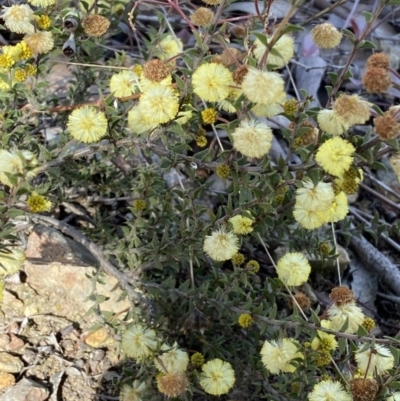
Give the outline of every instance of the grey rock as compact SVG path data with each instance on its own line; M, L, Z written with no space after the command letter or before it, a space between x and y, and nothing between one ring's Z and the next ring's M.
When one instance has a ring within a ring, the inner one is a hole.
M40 384L34 381L29 379L24 378L15 385L16 386L11 387L7 392L0 397L0 401L43 401L47 399L50 393L48 389Z

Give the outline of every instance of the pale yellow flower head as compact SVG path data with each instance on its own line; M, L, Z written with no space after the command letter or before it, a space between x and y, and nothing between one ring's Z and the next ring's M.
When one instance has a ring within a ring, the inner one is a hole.
M31 21L34 19L34 13L30 6L26 4L21 4L19 5L13 5L10 7L3 6L1 14L1 18L3 18L5 26L12 32L23 34L34 33L34 26Z
M169 372L186 371L189 362L189 358L187 352L182 350L177 345L176 341L172 347L167 344L163 344L161 347L161 351L170 350L163 353L158 357L162 362L162 366L156 357L154 361L156 368L161 372L165 373L165 369Z
M309 275L311 271L311 267L306 257L302 253L298 252L291 252L286 254L281 258L279 260L276 267L277 274L280 280L287 285L292 286L298 286L304 284L308 279Z
M267 60L267 64L270 65L275 66L275 68L281 68L285 66L290 60L294 54L294 41L293 37L287 34L283 34L273 46L273 50L269 52ZM254 47L253 53L256 59L260 62L266 50L266 46L257 38L254 42L255 49ZM267 36L267 43L272 38ZM275 52L279 53L279 55L273 53Z
M247 98L252 102L267 106L279 102L285 94L284 89L284 81L281 75L275 72L263 71L250 67L242 82L242 89Z
M160 57L161 60L165 60L173 57L177 55L183 51L183 44L181 40L171 35L167 35L164 39L162 39L158 46L159 47L161 52Z
M221 360L217 358L206 362L202 367L202 372L200 376L200 385L206 393L218 396L227 393L233 386L235 382L235 373L230 363Z
M318 150L315 158L318 164L327 172L335 176L341 176L344 172L348 170L352 163L354 159L353 155L355 151L354 146L350 142L339 137L335 137L328 140L320 146Z
M337 348L338 344L334 335L321 331L317 331L317 336L312 340L311 345L311 349L316 350L327 351L331 351Z
M333 110L324 109L318 112L317 118L318 124L321 130L331 135L338 136L344 133L348 130L350 126L344 122L342 118L336 114Z
M363 313L361 308L357 306L354 302L341 305L333 304L328 310L328 316L331 323L331 329L336 331L340 331L348 318L348 328L344 332L353 334L358 331L359 326L361 326L365 317Z
M342 37L342 33L330 23L323 23L315 26L311 32L312 39L317 46L321 48L328 49L336 47L340 44Z
M302 208L314 211L324 211L331 206L335 196L332 186L330 183L319 182L315 187L314 184L310 179L306 179L303 183L303 187L296 190L296 204Z
M283 108L281 104L279 103L275 103L268 105L256 104L251 110L254 114L255 116L260 117L271 118L283 112ZM287 95L283 94L284 98Z
M332 108L335 113L343 120L345 124L352 126L358 124L365 124L370 118L370 108L373 105L357 95L347 95L343 94L336 100Z
M312 392L308 396L308 401L352 401L351 395L345 390L340 382L336 381L327 380L323 380L315 385Z
M140 324L134 324L123 334L122 338L121 347L128 357L131 357L141 361L149 357L153 356L153 353L156 348L157 344L157 340L155 331L151 329L145 327Z
M29 0L27 1L33 5L33 6L38 7L47 7L56 3L56 0Z
M3 250L0 251L0 278L5 277L3 276L11 275L19 271L22 267L24 263L25 259L25 254L22 249L15 247L10 247L7 252Z
M271 147L272 139L273 139L272 130L267 124L253 120L243 120L232 134L234 148L244 155L248 157L260 158L267 154Z
M213 102L218 102L227 98L231 92L231 86L234 84L231 72L227 68L220 64L214 63L207 63L200 66L193 74L192 79L193 90L202 100Z
M43 54L47 54L53 49L54 45L54 41L52 33L47 31L36 31L36 32L25 36L23 40L24 40L32 51L34 55Z
M144 75L145 74L141 74L140 79L140 87L142 92L146 92L149 88L150 89L154 87L163 86L171 87L172 83L172 76L168 76L159 82L156 82L148 80Z
M74 110L68 118L68 122L67 126L72 136L76 139L83 142L88 143L96 142L105 136L107 133L108 126L106 117L104 113L91 106L84 106Z
M21 151L15 150L10 152L5 150L0 150L0 183L13 187L14 185L6 173L19 175L23 175L25 171L25 166L32 170L26 173L26 178L29 179L33 178L36 175L34 167L37 166L37 161L36 156L32 153L28 151Z
M110 92L114 94L115 97L120 98L126 97L130 96L139 91L138 85L139 79L134 73L133 71L129 70L124 70L117 73L112 76L110 82Z
M35 213L50 211L52 204L52 203L43 196L38 194L35 190L32 193L27 200L27 205L28 207L30 212Z
M295 371L296 367L291 362L295 359L304 359L303 354L298 349L298 343L296 340L289 338L285 338L279 341L271 340L273 341L265 341L261 350L262 363L269 372L273 374L279 374L280 372L291 373Z
M358 369L360 369L363 374L367 373L367 375L374 375L375 373L379 375L386 373L390 369L394 368L394 358L389 348L383 345L375 344L374 349L370 348L365 351L361 351L364 345L361 345L355 355L355 358L357 363Z
M179 103L177 95L173 88L162 85L156 85L146 90L141 96L139 102L139 108L142 114L142 115L149 124L163 124L173 119L177 115L179 108Z
M231 232L227 231L223 227L211 233L213 234L205 237L203 248L204 252L208 254L213 260L218 261L223 261L231 259L239 250L239 242L237 236Z
M321 212L318 212L314 210L310 210L307 206L299 205L301 204L296 203L293 211L293 215L296 221L303 227L309 230L313 230L318 228L327 222L325 216L323 216Z
M150 130L154 129L158 124L147 122L142 114L142 112L138 105L136 105L132 107L132 108L128 113L128 126L132 133L133 133L138 135Z
M244 216L238 215L235 216L229 219L229 221L231 224L233 228L233 232L236 234L247 234L252 233L253 229L252 225L254 221L250 218Z
M145 382L141 382L135 379L131 385L125 384L122 387L120 394L120 400L123 401L142 401L142 397L144 392L146 388L146 384Z
M337 222L345 218L349 211L347 198L344 192L342 191L334 197L334 199L332 203L325 212L321 212L324 216L327 222Z

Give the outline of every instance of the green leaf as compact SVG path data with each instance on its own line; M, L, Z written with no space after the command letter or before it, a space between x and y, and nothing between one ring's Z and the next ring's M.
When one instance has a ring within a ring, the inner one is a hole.
M328 72L328 76L329 76L333 85L335 85L337 81L338 77L338 74L333 72Z
M304 31L304 27L291 24L287 24L283 30L282 31L282 35L286 33Z
M325 88L329 97L331 96L333 87L329 85L326 85Z
M348 35L348 37L353 44L356 39L356 38L353 32L347 29L342 29L342 33L346 35L347 37Z
M357 47L357 49L374 49L376 48L375 44L370 41L366 40L363 40Z
M274 319L276 318L277 312L277 305L278 304L274 303L272 308L269 314L269 318Z
M373 14L367 11L363 11L362 14L364 16L367 23L370 23L372 19L373 15Z
M364 326L360 325L359 326L357 331L357 335L361 337L368 336L369 334L369 333Z

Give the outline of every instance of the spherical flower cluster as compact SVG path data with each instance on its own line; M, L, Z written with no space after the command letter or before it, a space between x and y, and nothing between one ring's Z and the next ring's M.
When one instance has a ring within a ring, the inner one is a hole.
M373 119L375 131L381 140L385 141L396 138L400 133L400 125L397 120L394 114L390 109L382 115L384 116L379 116Z
M349 382L350 391L353 397L353 401L374 401L379 391L379 385L375 380L367 378L354 378Z
M27 200L27 205L31 213L36 213L50 211L52 204L51 202L47 200L44 196L40 195L35 191L34 190Z
M3 250L0 251L0 277L7 275L11 275L19 271L22 267L25 261L25 253L21 249L14 247L8 248L7 252Z
M241 327L246 328L250 327L253 322L253 319L251 315L246 313L245 314L241 314L238 319L238 322Z
M216 63L207 63L200 66L193 74L192 80L193 90L202 100L213 102L221 101L229 96L231 90L230 86L234 85L231 72L225 67Z
M328 140L320 146L318 150L315 158L318 164L327 172L335 176L341 176L345 171L349 169L354 159L353 155L355 151L354 146L349 142L339 137L335 137Z
M36 32L25 36L23 40L24 40L31 50L34 55L42 54L46 54L50 52L54 47L54 43L53 36L51 32L43 31L36 31Z
M33 5L33 6L38 7L47 7L56 3L56 0L29 0L27 1Z
M340 44L342 37L342 33L330 23L324 23L316 25L312 30L311 35L312 39L317 46L324 49L328 49L336 47Z
M340 382L328 380L323 380L314 386L313 390L308 396L308 401L332 401L333 399L336 401L352 401L352 397L343 387Z
M201 367L205 362L205 358L204 357L201 353L197 352L196 352L191 356L190 361L193 366L197 368L197 367Z
M18 69L14 71L14 79L18 82L22 82L26 80L28 76L28 75L25 69Z
M229 166L225 164L219 164L216 169L216 173L220 178L225 179L229 178L231 174L231 170Z
M196 138L196 145L202 148L206 146L207 146L208 140L207 142L207 137L204 135L198 135Z
M370 108L372 104L359 97L358 95L345 95L343 94L336 100L333 106L333 111L342 119L345 124L352 126L358 124L364 124L369 120L370 116Z
M158 125L156 124L146 120L141 110L138 105L135 105L128 113L128 126L132 132L133 133L138 135L153 129Z
M165 372L165 368L167 372L186 371L189 361L188 353L178 348L178 344L175 342L172 348L166 344L161 345L161 351L169 350L170 351L161 354L154 362L157 369L161 372ZM157 360L160 359L161 363Z
M229 219L229 221L231 224L233 228L233 232L236 234L248 234L252 232L253 230L252 224L255 222L250 218L244 216L238 215L235 216Z
M303 182L303 187L296 189L296 202L303 205L307 205L310 210L319 211L325 211L332 203L334 199L334 192L331 184L329 183L319 182L315 187L313 182L309 178Z
M223 228L220 228L205 238L203 248L204 252L208 254L213 260L218 261L223 261L231 259L239 250L239 242L237 236L231 232L227 231Z
M144 65L143 70L143 74L146 79L153 82L160 82L166 78L170 75L170 71L168 67L160 60L158 59L154 59L150 60Z
M147 204L145 200L141 199L137 199L133 202L133 206L136 211L142 211L146 208Z
M146 358L151 357L157 345L157 340L155 331L151 329L145 327L140 324L134 324L123 334L122 338L121 347L128 357L131 357L141 361Z
M338 344L333 334L329 334L325 332L321 331L317 331L317 336L312 340L311 345L311 349L316 350L327 351L329 352L335 350L338 346Z
M207 124L215 124L216 120L217 122L218 112L213 108L207 108L201 112L201 116L204 123Z
M298 286L304 284L308 279L309 275L311 271L311 267L306 257L302 253L298 252L286 253L282 258L279 259L276 268L277 274L280 280L287 285L292 286Z
M273 52L269 52L267 60L268 64L276 68L281 68L285 66L290 60L294 54L294 40L292 36L285 34L283 34L273 46ZM260 62L265 54L267 48L258 37L254 42L254 46L253 53L256 59ZM265 38L267 42L273 37L270 36Z
M91 106L84 106L77 109L72 112L69 117L67 126L72 136L76 139L83 142L88 143L96 142L106 135L108 126L105 114Z
M372 93L382 93L387 92L392 84L392 80L388 70L384 68L376 67L372 67L366 69L362 77L362 83L366 91Z
M39 28L45 30L49 29L51 26L51 18L47 15L41 15L36 17L37 23Z
M90 36L99 37L106 33L110 25L110 21L105 17L95 14L91 14L84 17L82 21L82 25L86 34Z
M0 54L0 67L4 69L8 69L12 67L15 63L15 61L10 55L6 54Z
M232 134L234 148L244 155L248 157L260 158L267 154L271 147L273 137L271 128L265 123L254 120L243 120Z
M157 386L159 391L163 394L170 398L177 397L187 390L188 385L188 381L186 376L184 372L178 372L170 372L163 375L159 375L157 378Z
M282 340L276 341L275 340L269 341L265 341L261 350L262 363L269 372L273 374L279 374L280 371L287 373L295 372L296 368L291 362L295 359L304 359L303 354L298 349L298 345L297 341L291 338L283 338Z
M375 53L370 56L367 60L366 64L366 68L371 68L376 67L388 69L390 66L390 56L385 53Z
M336 305L342 305L350 303L355 302L355 297L354 292L350 289L346 287L342 286L338 286L340 287L334 287L331 291L330 296L329 294L330 299L336 303Z
M13 5L10 7L3 6L1 17L4 21L5 26L12 32L23 34L34 33L34 26L31 21L34 19L34 13L30 6L26 4L22 4L20 5Z
M137 380L135 380L132 384L132 385L125 384L122 388L120 394L120 400L123 401L141 401L142 399L143 393L146 388L146 384Z
M14 46L3 46L2 51L3 49L3 53L8 55L12 57L15 61L26 60L32 57L33 55L32 51L29 47L25 41L20 42Z
M120 98L127 97L132 95L138 91L138 82L139 78L135 75L133 71L129 70L124 70L120 72L113 75L110 80L110 92L114 94L115 97Z
M209 361L202 366L202 372L200 376L200 385L206 393L218 396L227 393L233 386L235 382L235 374L230 363L223 361L219 359L214 359Z
M365 317L360 307L357 306L354 301L349 303L340 305L334 304L328 309L328 316L331 323L331 329L339 332L348 320L348 327L344 331L345 333L349 333L351 334L356 333L363 322Z
M24 172L24 166L33 169L25 175L29 179L35 177L35 171L33 168L37 165L37 160L34 154L28 151L11 151L11 152L1 149L0 152L0 183L8 186L13 187L15 184L14 180L10 179L9 174L14 175L22 175Z
M300 292L295 293L294 296L293 296L296 302L291 301L290 305L293 309L294 305L295 305L299 307L303 310L309 309L311 305L311 301L309 297L305 294L304 293L299 291Z
M328 134L337 136L342 134L348 130L350 126L343 121L333 110L323 109L318 113L317 118L318 123L321 130L327 132Z
M158 46L160 50L160 54L159 56L161 60L166 60L174 57L181 53L183 50L183 44L181 40L169 34L163 38L158 45Z
M299 107L299 102L294 98L293 98L284 102L283 106L283 110L285 114L291 117L295 116L297 114Z
M363 345L359 347L358 351L356 352L355 357L357 364L358 368L363 374L372 375L376 374L379 375L386 373L390 369L394 368L394 358L389 348L383 345L375 344L373 348L372 347L364 351L363 350Z
M204 7L199 7L190 17L190 18L194 25L202 27L208 25L212 20L214 16L214 12L209 9Z
M275 72L263 71L250 67L242 82L242 88L243 92L250 101L256 103L267 106L279 102L285 94L284 89L284 81L281 75Z
M234 265L239 266L243 264L245 260L245 258L243 254L242 253L238 253L234 255L231 260Z
M363 322L362 325L368 332L371 332L375 327L375 322L372 318L368 317L365 317Z

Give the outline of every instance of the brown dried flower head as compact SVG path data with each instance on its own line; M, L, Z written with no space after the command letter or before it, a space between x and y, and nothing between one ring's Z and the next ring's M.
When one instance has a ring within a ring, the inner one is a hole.
M157 382L158 390L162 393L169 397L177 397L181 394L186 390L188 386L188 382L185 373L180 371L167 373L165 375L161 375L157 377Z
M106 18L100 15L95 14L91 14L84 17L82 23L84 30L87 35L97 37L101 36L106 33L110 25L110 21Z
M385 53L375 53L368 58L366 64L366 68L372 68L377 67L381 68L388 69L390 65L390 56Z
M237 38L244 38L246 37L248 32L245 26L241 24L237 24L239 25L234 25L230 27L230 31L234 37L235 36Z
M233 80L239 85L241 85L245 76L247 75L249 68L247 65L243 65L235 70L232 74Z
M311 302L307 295L302 292L296 292L298 293L294 294L294 297L297 303L303 311L304 310L310 308ZM289 305L293 308L294 301L291 301L291 305Z
M204 7L199 7L190 17L190 18L194 25L202 27L208 25L212 20L214 16L214 12Z
M235 60L239 60L242 58L242 54L239 49L233 48L232 47L228 49L224 49L223 53L221 55L221 63L226 66L229 66L235 64Z
M353 401L374 401L379 391L379 386L377 382L373 379L356 378L350 381L350 391L353 397Z
M389 112L385 112L384 116L379 116L374 119L375 132L379 136L381 140L385 141L396 138L400 132L400 125L397 121L393 114Z
M307 121L303 121L300 127L297 128L309 128L309 131L308 131L302 135L297 137L295 140L295 145L296 147L301 146L307 146L311 144L312 144L316 145L317 143L319 131L311 122ZM289 126L288 128L292 131L294 131L296 124L292 122Z
M311 33L312 39L317 46L321 48L328 49L333 48L339 45L342 38L342 33L330 23L323 23L314 27Z
M338 306L345 305L350 303L355 302L355 299L353 291L346 287L337 287L333 288L330 295L330 299L335 302Z
M379 93L386 92L390 88L392 81L389 73L387 69L379 67L372 67L366 69L362 78L362 82L364 87L367 92L374 93Z
M168 68L161 60L157 59L155 59L148 61L144 66L143 71L144 77L150 81L155 82L160 82L164 79L169 76L170 72Z
M370 110L371 104L357 95L347 95L343 94L336 100L333 106L333 110L335 114L341 118L346 125L352 126L358 124L365 124L369 120L370 116Z

